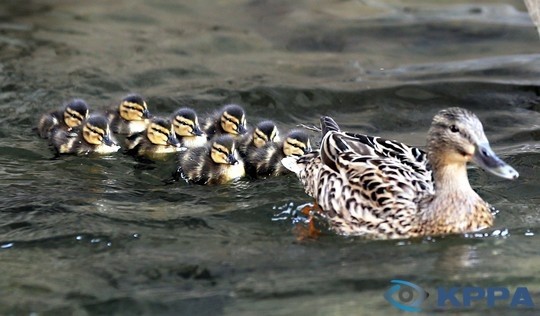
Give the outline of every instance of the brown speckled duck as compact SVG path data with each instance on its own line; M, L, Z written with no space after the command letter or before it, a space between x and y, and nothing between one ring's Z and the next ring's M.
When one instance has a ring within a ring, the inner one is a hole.
M465 109L455 107L440 111L434 118L427 139L427 152L398 142L375 137L341 131L336 123L330 117L321 117L321 124L323 136L320 152L313 152L298 158L290 157L283 160L284 164L298 175L307 193L314 197L320 213L337 233L348 235L358 235L379 239L406 238L430 235L457 234L477 231L492 226L493 218L490 205L481 198L470 186L467 175L467 164L470 160L483 169L505 179L516 179L519 173L497 157L490 147L481 123L475 114Z

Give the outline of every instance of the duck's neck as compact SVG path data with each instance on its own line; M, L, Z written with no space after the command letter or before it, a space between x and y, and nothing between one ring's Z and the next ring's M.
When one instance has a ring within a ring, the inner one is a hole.
M434 227L437 232L446 233L457 233L470 232L491 226L492 222L492 216L489 211L489 207L470 186L467 175L466 163L454 163L452 164L434 164L433 168L435 184L435 195L424 206L421 212L422 216L422 220L428 222L428 226Z
M438 194L443 194L457 192L465 193L468 192L474 192L471 187L468 180L466 165L465 163L456 163L452 164L441 166L434 165L433 168L435 184L436 189Z

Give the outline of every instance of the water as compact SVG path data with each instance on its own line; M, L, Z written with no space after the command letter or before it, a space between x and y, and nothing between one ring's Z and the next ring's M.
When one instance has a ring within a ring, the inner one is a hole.
M397 1L200 1L189 3L138 0L76 4L69 1L6 1L0 4L0 233L0 315L124 314L241 315L367 315L399 313L382 297L395 277L415 282L434 294L435 287L458 285L528 287L536 305L540 306L538 235L540 231L540 119L539 108L540 42L521 1L410 1L405 4ZM173 160L145 166L122 154L102 158L64 157L55 160L50 149L30 131L41 113L73 97L85 98L94 109L105 109L130 91L146 95L153 113L168 114L181 105L192 105L203 116L227 101L245 105L250 123L266 118L274 119L283 131L300 123L315 124L322 113L333 116L347 130L376 134L422 146L432 115L443 107L459 105L478 113L495 150L522 174L516 182L504 181L471 167L469 179L481 196L501 210L494 227L481 234L409 241L371 241L326 234L317 240L297 240L294 211L309 200L294 176L208 187L164 183L174 169ZM540 309L515 311L502 304L489 310L482 301L461 314L537 314ZM424 312L437 312L433 296L425 303Z

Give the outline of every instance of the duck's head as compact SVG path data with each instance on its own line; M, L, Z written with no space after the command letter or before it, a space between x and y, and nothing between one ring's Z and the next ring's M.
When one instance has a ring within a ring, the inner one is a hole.
M259 148L263 146L269 142L279 142L279 133L277 127L274 122L269 120L265 120L258 123L253 132L253 143L255 147Z
M98 115L88 117L83 126L82 131L83 136L84 140L90 144L95 145L100 145L104 144L108 146L116 145L112 139L109 127L109 122L104 116Z
M189 108L179 108L173 115L173 121L174 131L180 136L186 137L195 136L201 136L204 134L201 130L199 124L197 115L195 111Z
M428 151L430 158L430 162L436 166L440 166L456 164L465 164L470 161L475 163L484 170L488 171L497 176L508 179L516 179L519 175L517 171L500 159L492 150L483 129L482 124L475 114L463 108L454 107L442 110L434 117L428 136Z
M64 121L67 126L71 128L81 125L84 120L88 117L89 112L89 108L87 104L84 100L80 99L74 99L66 104L64 109L63 116Z
M312 150L309 139L309 135L305 132L301 130L292 130L287 134L283 143L283 151L286 156L301 156L311 151Z
M179 147L180 145L177 138L170 120L158 117L151 118L151 120L147 128L146 133L147 137L150 141L152 143L156 145L168 145L172 146Z
M220 118L220 123L223 130L228 133L232 135L240 135L246 133L246 120L245 113L244 109L240 106L235 104L229 104L224 107L221 113Z
M133 94L125 97L122 100L119 107L120 116L124 119L128 121L142 121L149 118L150 114L147 108L147 105L145 101L140 95Z
M238 163L238 160L236 152L235 143L234 139L228 135L223 135L218 137L212 142L210 154L211 158L215 163L220 164L225 164L234 165Z

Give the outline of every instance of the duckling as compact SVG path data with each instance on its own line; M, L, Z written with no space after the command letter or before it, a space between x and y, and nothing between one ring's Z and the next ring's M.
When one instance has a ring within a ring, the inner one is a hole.
M190 148L180 156L178 172L187 180L192 183L201 184L223 184L244 176L245 174L244 164L237 152L234 139L228 135L223 135L213 139L207 146Z
M117 110L112 110L108 112L108 116L110 123L111 129L114 133L130 135L145 131L150 117L151 116L147 108L146 102L140 95L132 94L123 98Z
M178 109L172 116L173 121L173 125L176 136L181 146L187 148L203 146L207 143L207 137L200 128L196 112L192 109L187 107Z
M41 138L50 138L54 130L59 129L66 131L68 131L75 127L79 126L87 117L89 112L89 108L86 102L81 99L74 99L65 105L63 109L42 115L38 123L37 130L38 133Z
M228 134L234 136L242 135L246 133L246 117L244 109L240 106L236 104L230 104L225 106L216 114L207 120L203 129L210 139L216 135Z
M241 157L246 157L248 153L262 147L269 142L279 142L279 132L274 122L269 120L265 120L258 123L256 127L250 132L243 135L238 142L238 150Z
M145 132L136 133L126 138L128 152L138 156L155 157L158 155L176 152L181 150L180 144L177 139L173 130L173 127L170 120L158 117L155 117L151 119Z
M107 118L101 115L94 115L87 118L82 125L77 128L72 130L72 132L61 130L56 130L53 134L52 139L52 143L56 150L60 154L69 154L84 155L92 153L105 154L112 153L118 151L120 147L115 143L111 136L109 125Z
M463 108L454 107L442 110L434 116L427 138L427 152L401 143L372 136L343 132L331 117L321 117L321 124L323 136L320 152L313 152L300 157L287 157L282 162L285 166L296 173L303 185L306 193L314 197L320 214L327 219L332 229L338 233L346 235L358 235L379 239L395 239L437 235L466 233L481 230L493 225L492 207L479 196L470 186L467 175L467 163L471 161L483 169L505 179L516 179L519 173L499 158L491 149L481 123L475 114Z
M281 163L283 158L291 156L301 156L312 151L308 134L301 130L292 130L286 135L284 140L278 143L274 142L268 142L264 146L249 153L245 160L247 173L253 176L263 177L268 176L277 176L286 174L291 172Z

